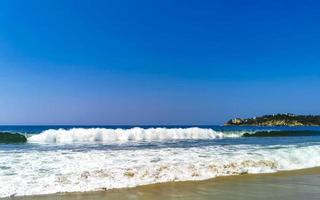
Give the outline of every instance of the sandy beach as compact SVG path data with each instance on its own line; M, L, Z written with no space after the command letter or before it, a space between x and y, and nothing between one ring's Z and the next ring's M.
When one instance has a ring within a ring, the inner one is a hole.
M309 169L281 172L270 174L244 175L238 176L221 177L204 181L196 181L182 182L158 184L126 189L121 189L84 193L72 193L48 195L31 196L11 198L6 198L4 199L27 200L54 200L58 199L65 200L69 200L73 199L80 200L90 199L94 200L109 199L117 199L119 200L130 199L134 200L139 199L147 200L162 199L198 199L205 200L209 199L230 200L238 199L239 200L268 199L295 200L306 199L310 200L315 199L319 199L320 191L319 192L320 182L320 168Z
M0 6L0 200L200 200L320 200L320 95L319 91L320 81L320 1L112 1L58 0L50 1L28 0L1 0Z

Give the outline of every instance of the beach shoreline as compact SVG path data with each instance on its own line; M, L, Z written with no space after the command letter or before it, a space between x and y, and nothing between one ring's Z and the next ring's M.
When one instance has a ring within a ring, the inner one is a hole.
M44 195L35 195L19 197L3 198L4 199L27 200L54 200L58 199L65 200L77 199L78 200L91 199L95 200L106 199L151 199L222 199L244 199L248 200L253 199L300 199L303 197L307 199L316 199L320 193L317 188L320 186L320 167L307 169L297 170L263 174L252 174L229 176L219 177L212 179L201 181L195 181L173 182L155 184L135 187L134 188L114 189L103 191L67 193L63 193Z

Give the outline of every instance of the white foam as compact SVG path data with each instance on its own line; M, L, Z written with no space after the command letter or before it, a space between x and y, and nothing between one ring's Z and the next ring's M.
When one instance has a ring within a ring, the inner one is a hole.
M220 132L210 129L196 128L198 127L190 128L150 128L146 129L135 127L137 128L125 129L117 129L95 128L86 129L82 128L75 128L67 130L63 129L59 129L57 130L53 129L47 130L38 135L34 135L28 138L28 142L53 143L62 143L85 142L93 142L97 141L106 142L116 142L118 141L123 142L132 141L155 140L171 140L194 139L211 139L229 137L240 137L242 132L234 133L226 133Z
M122 188L157 183L174 181L201 180L227 175L233 175L245 173L259 173L315 167L320 165L320 145L302 147L294 145L284 146L235 145L216 146L187 148L172 148L150 149L126 150L88 150L83 152L68 150L40 151L36 150L22 151L0 151L0 197L42 194L62 192L76 192L93 191L101 189Z

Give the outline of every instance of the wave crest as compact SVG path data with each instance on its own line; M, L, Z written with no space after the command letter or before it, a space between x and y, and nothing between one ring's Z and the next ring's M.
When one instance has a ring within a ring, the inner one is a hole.
M24 135L18 133L10 132L0 132L0 144L2 143L9 144L14 143L12 144L19 143L24 143L28 140L27 139Z
M89 128L90 129L82 128L75 128L67 130L65 129L53 129L47 130L37 135L34 135L28 138L29 142L56 143L88 142L122 142L133 141L156 140L174 140L197 139L212 139L228 137L239 137L242 135L239 133L226 133L215 131L211 129L197 128L198 127L188 128L150 128L146 129L137 127L129 129L123 129Z

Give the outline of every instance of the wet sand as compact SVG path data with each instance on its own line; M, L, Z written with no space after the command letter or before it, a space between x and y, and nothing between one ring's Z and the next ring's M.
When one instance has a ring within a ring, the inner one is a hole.
M171 183L158 184L126 189L118 189L103 191L84 193L73 193L33 196L9 198L6 199L27 200L86 200L88 199L93 200L112 199L123 200L127 199L134 200L163 200L161 199L172 200L180 199L187 200L207 200L211 199L226 200L252 200L256 199L269 200L281 199L282 200L294 200L309 199L307 200L319 199L320 195L320 167L311 169L282 172L271 174L245 175L237 176L221 177L204 181L195 181Z

